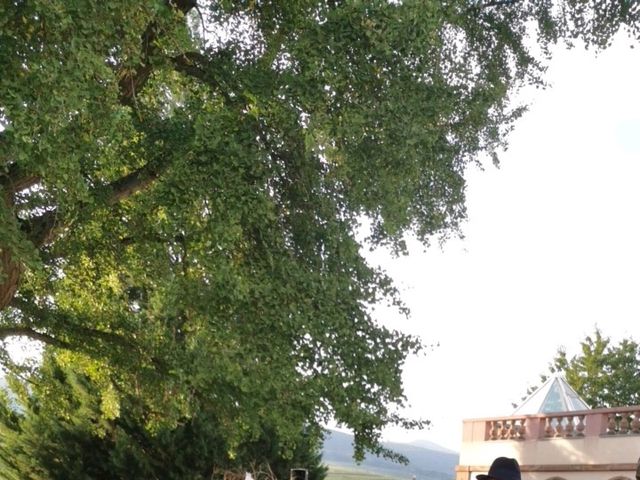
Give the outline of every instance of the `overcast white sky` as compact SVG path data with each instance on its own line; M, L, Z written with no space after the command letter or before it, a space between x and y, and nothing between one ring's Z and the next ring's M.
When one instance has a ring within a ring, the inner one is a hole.
M427 343L440 343L439 347L420 358L410 360L405 371L406 390L412 407L408 413L433 420L429 431L407 433L390 430L387 439L403 441L421 437L459 451L463 418L508 415L530 385L536 384L560 345L575 353L581 340L597 326L615 340L633 336L640 314L640 215L640 50L629 48L630 42L625 39L600 55L582 49L557 53L546 76L553 87L527 93L531 109L518 122L498 170L489 165L484 172L468 172L468 222L464 225L465 240L449 242L442 251L436 246L425 252L416 244L408 257L396 259L377 251L370 259L383 265L395 279L414 317L409 322L385 318L385 323L419 335Z

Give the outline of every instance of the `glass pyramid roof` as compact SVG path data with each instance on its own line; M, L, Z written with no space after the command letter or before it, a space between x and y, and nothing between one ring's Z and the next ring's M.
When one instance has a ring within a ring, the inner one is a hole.
M561 375L556 375L551 377L528 397L523 402L513 413L513 415L524 415L586 410L591 409L585 402L566 381Z

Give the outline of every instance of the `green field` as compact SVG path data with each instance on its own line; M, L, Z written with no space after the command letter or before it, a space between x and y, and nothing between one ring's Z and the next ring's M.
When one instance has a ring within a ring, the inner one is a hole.
M366 472L360 470L344 468L345 467L334 467L330 466L326 480L406 480L394 477L384 476Z

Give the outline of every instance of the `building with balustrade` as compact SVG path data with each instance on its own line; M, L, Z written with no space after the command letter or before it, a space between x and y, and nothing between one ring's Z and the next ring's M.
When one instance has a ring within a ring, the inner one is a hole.
M634 480L640 454L640 406L599 409L590 409L560 375L550 378L518 407L512 415L494 418L471 419L463 421L463 436L459 464L456 468L456 480L475 480L475 475L487 472L491 463L496 457L503 456L515 458L520 463L523 480Z

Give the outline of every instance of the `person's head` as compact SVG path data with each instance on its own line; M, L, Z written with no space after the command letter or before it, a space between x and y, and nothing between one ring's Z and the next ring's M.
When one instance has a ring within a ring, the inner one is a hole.
M477 480L521 480L521 474L518 462L514 458L498 457L493 462L490 467L488 474L482 474L476 475Z

